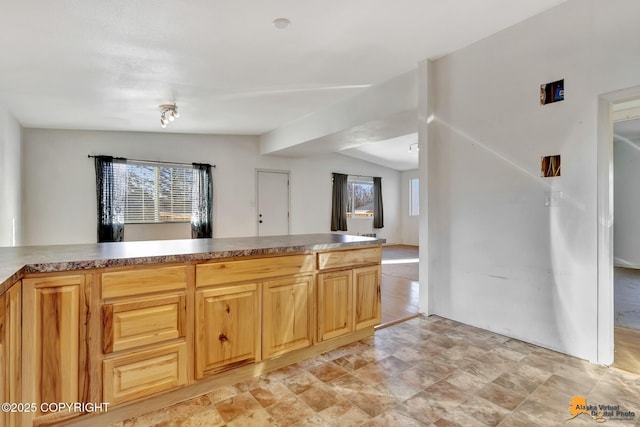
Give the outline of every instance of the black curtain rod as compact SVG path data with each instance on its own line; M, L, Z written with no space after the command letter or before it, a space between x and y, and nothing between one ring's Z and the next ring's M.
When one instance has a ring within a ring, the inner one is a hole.
M370 178L372 179L377 177L361 175L349 174L344 174L350 177L361 178Z
M174 162L169 162L159 161L149 160L135 159L121 158L115 157L113 158L119 159L130 160L135 162L150 163L159 164L180 165L185 165L192 166L193 164L194 163ZM92 155L88 155L88 158L94 158L97 156ZM214 165L208 165L214 168L216 168L216 167L215 163Z

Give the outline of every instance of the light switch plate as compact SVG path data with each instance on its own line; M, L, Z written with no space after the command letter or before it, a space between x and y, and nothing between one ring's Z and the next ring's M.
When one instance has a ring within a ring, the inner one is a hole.
M560 203L562 199L562 194L564 194L560 191L555 191L553 192L546 192L544 202L546 207L555 207L560 206Z

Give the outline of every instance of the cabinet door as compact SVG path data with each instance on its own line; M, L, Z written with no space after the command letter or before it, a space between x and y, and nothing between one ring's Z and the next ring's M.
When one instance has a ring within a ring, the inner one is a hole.
M263 359L289 351L310 346L312 342L311 335L312 292L313 276L303 276L263 282Z
M374 326L380 323L381 319L381 270L380 265L376 266L357 268L353 270L355 287L355 329L358 330L367 327Z
M319 334L318 338L320 341L330 339L353 331L353 287L352 280L353 274L351 269L328 273L323 273L318 276L318 328Z
M89 388L83 386L86 379L86 332L87 306L85 302L84 275L23 279L23 356L22 361L23 383L23 402L35 402L39 409L41 403L62 402L71 403L84 401L83 391ZM51 421L79 413L58 413L23 413L23 421L25 425L31 425L34 417L40 422Z
M196 378L202 378L205 371L218 370L227 366L256 361L259 354L260 322L258 284L245 284L201 290L196 293Z
M20 394L21 390L20 384L21 364L21 287L19 281L0 297L0 402L19 403L23 401ZM0 412L0 424L7 427L20 425L19 420L20 413Z

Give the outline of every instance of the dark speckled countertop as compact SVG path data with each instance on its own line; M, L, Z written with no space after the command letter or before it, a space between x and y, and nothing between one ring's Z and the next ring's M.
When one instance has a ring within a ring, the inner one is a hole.
M9 287L26 273L74 270L168 262L177 262L247 256L319 251L340 248L380 244L384 243L385 239L335 234L306 234L282 236L175 240L67 245L9 247L0 247L0 294L4 293Z

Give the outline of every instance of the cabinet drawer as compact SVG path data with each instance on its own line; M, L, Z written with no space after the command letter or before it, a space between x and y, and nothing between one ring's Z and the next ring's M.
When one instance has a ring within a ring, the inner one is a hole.
M156 292L185 289L186 287L186 266L175 266L173 267L167 267L129 270L121 271L106 272L102 274L102 298L106 299L147 294Z
M198 265L196 271L196 287L229 283L253 280L260 280L274 277L291 275L299 273L310 272L314 271L314 257L311 253L306 255L296 255L256 259L231 261L211 263Z
M103 360L103 400L113 405L136 399L184 385L187 381L186 343L177 343L134 353L124 356Z
M168 340L185 336L185 320L186 302L184 294L164 297L143 299L135 301L103 305L103 323L104 331L103 348L104 354L145 345L158 343Z
M372 247L374 248L369 248L349 250L344 250L321 253L318 254L318 269L322 270L334 268L349 267L366 264L377 263L381 263L382 247Z

